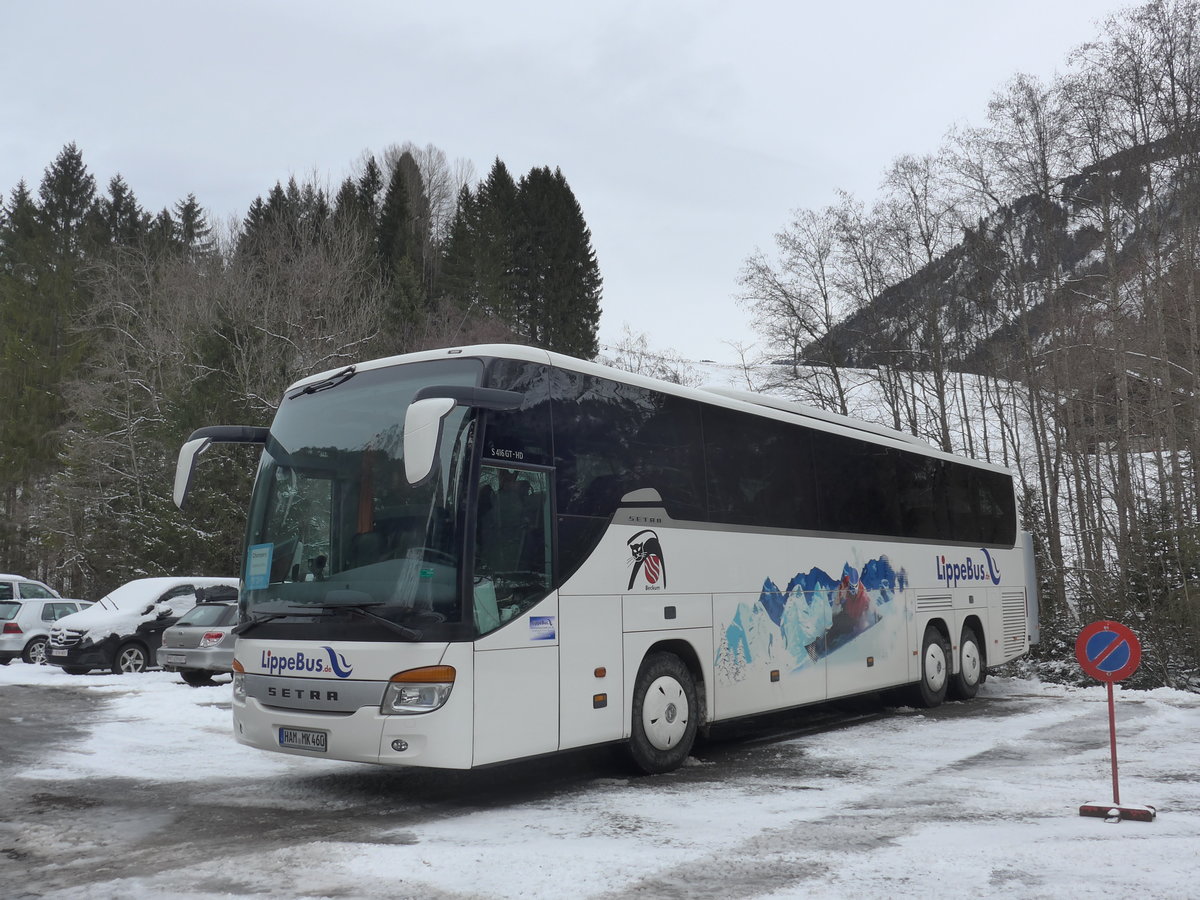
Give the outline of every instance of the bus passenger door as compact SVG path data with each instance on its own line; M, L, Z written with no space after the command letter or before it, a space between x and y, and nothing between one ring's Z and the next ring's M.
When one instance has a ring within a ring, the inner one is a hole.
M475 547L474 612L476 635L474 661L474 766L555 751L559 745L559 610L557 593L551 593L552 503L550 470L486 465L481 466L480 499Z

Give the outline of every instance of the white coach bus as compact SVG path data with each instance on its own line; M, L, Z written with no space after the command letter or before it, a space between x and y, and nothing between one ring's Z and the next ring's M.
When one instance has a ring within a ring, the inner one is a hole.
M248 522L234 678L234 730L238 741L258 748L315 757L414 766L469 768L595 744L626 742L635 764L648 773L679 767L705 724L906 685L915 703L974 697L986 669L1026 653L1038 627L1030 539L1018 533L1013 477L1006 469L945 454L901 433L755 394L685 388L528 347L496 345L431 351L368 362L301 380L286 392L271 427L217 426L197 430L180 453L174 498L182 505L199 453L216 441L264 444Z

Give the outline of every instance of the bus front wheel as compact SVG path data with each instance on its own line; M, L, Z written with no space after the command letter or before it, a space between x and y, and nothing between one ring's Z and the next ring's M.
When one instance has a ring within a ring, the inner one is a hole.
M686 665L674 654L656 651L645 659L638 674L633 697L631 732L629 751L635 766L646 774L659 774L675 770L684 762L691 750L696 736L699 713L694 682Z
M925 631L921 654L921 675L913 693L914 704L927 708L938 707L946 697L950 676L950 648L940 631L934 625L928 625Z

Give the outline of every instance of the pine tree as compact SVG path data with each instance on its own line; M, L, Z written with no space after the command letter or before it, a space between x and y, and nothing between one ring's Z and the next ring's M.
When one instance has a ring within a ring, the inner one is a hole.
M403 174L398 165L392 170L380 210L376 238L376 246L381 272L386 279L392 279L402 259L411 257L409 195Z
M185 252L197 257L210 255L214 250L214 241L211 235L211 228L208 222L206 213L193 193L189 193L185 199L177 202L175 208L175 215L179 240Z
M519 301L524 330L533 344L586 359L594 358L599 350L596 336L600 313L601 280L589 233L578 202L559 169L534 168L521 181L519 188L520 228L516 266Z
M61 260L80 257L83 250L82 246L88 214L92 211L95 200L95 179L87 170L80 150L72 143L64 148L46 171L39 187L39 217L50 233L53 253Z
M12 192L6 209L0 205L0 436L0 481L9 497L3 512L10 513L18 484L24 483L49 461L43 432L51 418L46 404L45 385L41 383L42 362L39 358L47 338L39 324L42 319L39 282L47 263L49 236L26 182L21 181ZM0 517L11 521L11 514Z
M387 333L389 342L396 342L426 310L426 304L417 267L419 261L413 262L420 250L414 244L409 195L405 174L399 162L393 167L380 209L375 243L380 275L385 285L388 297Z
M342 183L334 199L332 216L335 221L340 222L351 220L365 224L366 213L361 204L356 185L352 179L346 178Z
M520 213L517 198L517 187L505 164L498 157L476 196L475 239L474 253L476 280L479 300L485 313L500 319L522 335L527 334L527 323L523 321L518 305L516 283L516 256Z
M376 223L378 216L378 200L379 194L383 187L383 175L373 155L367 161L364 170L357 183L356 187L360 208L371 222Z
M162 253L168 253L176 250L179 245L176 223L169 209L163 208L154 218L149 226L147 234L147 242L152 250Z
M451 223L442 256L441 268L440 293L467 309L476 306L479 299L479 289L476 264L478 236L478 205L475 197L468 186L463 186L459 193L454 217Z
M146 236L150 222L150 216L143 211L129 186L118 173L109 180L107 197L101 199L97 207L97 221L100 238L105 243L118 246L135 246Z

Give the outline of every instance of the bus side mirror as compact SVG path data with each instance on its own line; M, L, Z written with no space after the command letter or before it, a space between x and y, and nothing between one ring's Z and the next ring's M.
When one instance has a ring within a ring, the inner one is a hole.
M208 426L195 430L182 448L178 456L173 494L173 499L177 507L182 508L191 484L192 477L195 470L197 457L213 443L236 443L265 445L270 432L266 427L248 426Z
M180 450L176 470L173 494L173 499L176 506L182 510L196 466L197 457L207 449L212 443L212 438L202 437L187 441Z
M456 405L455 399L444 397L433 397L416 400L409 405L404 419L403 454L406 478L409 484L417 484L426 478L432 470L440 442L443 421Z

